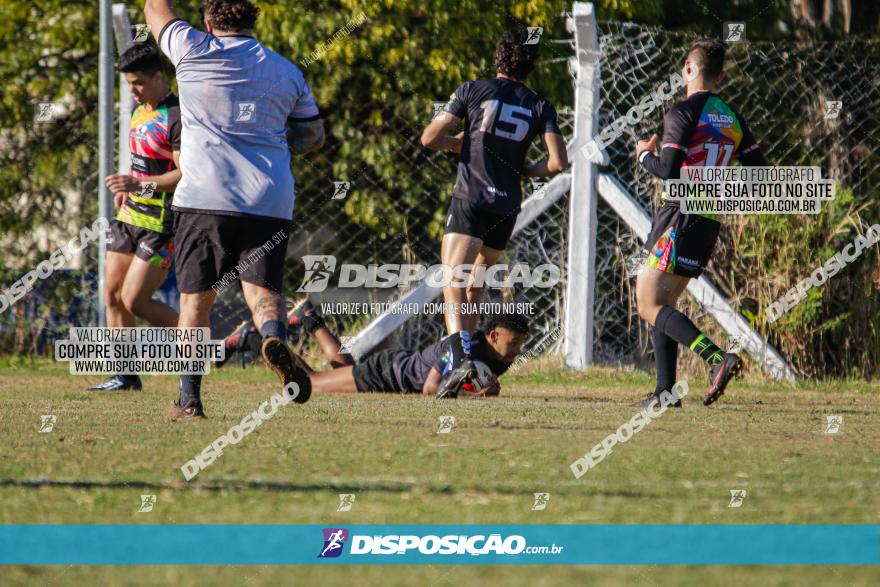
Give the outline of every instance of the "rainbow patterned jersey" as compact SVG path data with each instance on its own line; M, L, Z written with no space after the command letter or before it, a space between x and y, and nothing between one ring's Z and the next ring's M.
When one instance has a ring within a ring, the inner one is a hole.
M662 148L669 147L680 149L685 155L683 166L728 166L734 157L739 157L759 147L744 120L733 109L714 93L703 91L693 94L685 100L674 105L665 118Z
M668 147L681 150L684 154L682 168L700 166L728 166L733 159L757 149L758 145L747 126L746 121L716 94L706 91L700 91L693 94L683 101L675 104L666 115L664 122L664 131L661 149ZM678 179L678 171L673 178Z
M130 133L131 168L130 173L135 178L160 175L175 169L172 152L180 149L181 137L180 106L177 96L170 94L153 109L143 103L135 109L132 115ZM172 218L170 210L173 192L152 192L145 190L128 194L116 217L119 221L132 225L163 233L170 233L172 229Z

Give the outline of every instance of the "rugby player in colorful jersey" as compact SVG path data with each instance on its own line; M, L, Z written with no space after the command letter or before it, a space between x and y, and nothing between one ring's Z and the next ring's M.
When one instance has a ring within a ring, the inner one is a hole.
M706 361L711 368L710 387L703 400L707 406L718 399L731 379L742 367L741 357L720 349L683 314L676 309L676 302L690 279L698 277L707 264L718 236L720 225L714 218L696 214L682 214L678 202L666 203L665 199L655 214L646 246L648 254L647 266L638 274L636 288L638 311L641 317L653 326L653 342L657 372L657 386L643 403L647 404L655 400L663 390L671 390L675 382L678 344L686 345ZM674 105L666 115L660 155L655 154L658 137L638 141L636 155L640 164L649 172L661 179L678 179L683 166L728 166L735 156L746 166L763 166L767 163L744 119L713 91L717 83L723 79L725 47L721 42L699 39L689 49L683 68L684 78L688 80L685 100Z
M496 78L465 82L454 92L446 106L424 130L420 141L427 148L460 153L457 178L441 247L441 263L453 267L494 265L511 236L522 202L521 178L552 176L568 167L565 142L557 123L557 114L552 104L527 87L523 82L532 70L538 54L538 43L530 43L528 27L516 26L505 32L497 44L494 56ZM445 317L453 355L452 368L445 377L436 397L454 397L473 375L473 364L470 358L469 340L476 327L478 315L462 315L458 310L465 303L479 303L483 288L473 285L473 274L466 289L451 283L444 288L444 299L448 306ZM539 136L548 154L546 159L527 166L526 157L534 138ZM465 130L454 136L450 135L463 119Z
M181 139L180 104L164 79L161 60L156 45L143 43L135 45L122 54L118 68L123 74L138 105L132 114L129 140L131 155L131 173L108 176L105 181L114 196L118 216L111 222L107 243L106 276L106 318L108 327L135 327L135 315L156 327L175 327L178 319L177 311L151 297L166 278L172 261L172 218L170 209L173 190L182 176L177 163ZM115 391L142 388L138 375L116 375L107 381L89 389L89 391Z

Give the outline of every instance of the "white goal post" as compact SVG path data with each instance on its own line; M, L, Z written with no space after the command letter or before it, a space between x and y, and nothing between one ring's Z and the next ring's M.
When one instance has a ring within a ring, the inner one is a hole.
M596 17L592 3L575 2L571 18L567 22L567 28L575 37L575 56L569 64L575 81L574 112L574 148L570 153L572 184L569 210L564 327L564 351L566 364L573 369L584 369L593 362L596 273L595 269L597 222L597 165L588 156L584 140L593 137L599 131L599 60L595 58L599 49Z
M111 4L111 0L99 0L99 29L100 39L99 62L99 123L98 136L99 152L98 203L99 217L110 219L114 212L112 196L104 183L104 178L112 173L114 158L113 142L114 138L114 115L118 120L117 148L118 158L116 167L117 173L128 173L130 165L130 156L128 139L133 101L123 74L118 74L120 102L114 100L114 37L118 56L132 44L131 32L125 4ZM106 317L104 293L106 280L106 239L99 239L98 270L97 325L106 326Z

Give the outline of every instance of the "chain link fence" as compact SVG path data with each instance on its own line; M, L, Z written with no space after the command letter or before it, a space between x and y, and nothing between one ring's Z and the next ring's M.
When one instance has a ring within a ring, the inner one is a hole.
M377 65L372 72L400 94L384 105L355 105L353 110L330 115L327 125L352 124L350 129L333 128L323 149L294 160L297 194L294 232L287 252L285 293L290 303L307 294L296 294L306 270L301 260L304 255L334 255L339 263L372 265L417 263L429 266L440 262L440 243L456 177L457 155L424 150L418 142L422 131L433 115L433 104L446 101L454 86L443 96L425 95ZM533 268L546 263L565 269L568 198L562 197L511 239L499 263L523 263ZM532 346L561 325L565 284L564 278L551 288L485 288L483 302L531 303ZM442 313L413 316L379 347L421 348L446 335ZM312 302L330 307L339 302L391 302L404 296L411 289L335 289L337 272L326 291L309 295ZM541 90L534 80L543 76L569 76L568 60L574 53L571 39L552 39L546 36L542 40L542 57L530 79L529 86ZM214 317L219 332L227 332L249 316L239 293L231 288L223 295ZM325 316L340 336L352 335L380 314L333 313ZM559 125L568 140L573 136L573 93L567 93L565 102L553 101L559 115ZM488 58L481 76L494 77L490 59L494 48L494 39L472 39ZM332 135L355 136L363 141L364 151L352 153ZM524 199L546 182L529 180L524 186ZM537 160L545 156L536 140L527 160ZM381 150L369 141L374 133L382 133ZM564 31L564 14L554 24L555 30ZM348 183L344 197L338 193L337 184ZM393 172L388 174L386 164L393 165Z
M340 263L383 264L402 263L438 264L440 241L456 172L456 156L425 151L419 144L420 133L432 116L432 103L446 100L449 95L425 95L377 64L370 73L389 88L385 102L324 105L329 129L327 145L319 151L293 160L297 186L295 224L288 251L285 294L293 301L304 275L302 255L335 255ZM869 196L880 180L880 160L867 141L878 136L880 44L862 39L837 42L730 43L726 78L717 91L745 117L772 165L817 165L858 196ZM601 94L599 130L621 116L679 69L692 36L629 23L603 22L599 23ZM642 247L626 226L600 199L598 210L595 358L601 363L647 365L648 337L635 312L634 281L628 274L627 260ZM553 288L486 290L486 301L533 302L531 345L557 351L562 338L542 341L561 327L564 302L569 199L562 197L512 239L500 262L557 265L562 269L563 279ZM774 266L743 243L760 236L762 217L728 217L708 275L739 308L750 298L763 305L794 283L796 266L785 275L767 274ZM96 246L86 252L83 271L70 278L78 292L67 297L69 307L47 308L38 295L1 318L4 350L37 350L33 340L49 341L69 325L94 323L96 302ZM636 164L633 152L636 139L662 132L662 117L672 100L607 147L612 164L600 171L617 176L649 212L659 196L659 185ZM573 83L567 62L574 56L573 41L563 33L565 14L547 28L557 32L542 39L542 58L529 84L540 90L542 80L564 76ZM387 345L415 348L436 340L444 333L442 315L424 315L410 320L387 341ZM249 315L237 286L222 291L213 316L216 337L227 334ZM388 301L406 293L384 289L330 289L312 296L314 302ZM340 335L352 334L377 316L335 313L330 321ZM573 89L564 100L554 100L566 139L573 138ZM27 341L14 342L12 332L33 329L42 314L46 322ZM877 206L863 208L860 218L866 222L877 221ZM843 102L838 117L827 117L827 102ZM41 289L59 290L59 276L43 283ZM494 41L474 39L489 57ZM789 219L793 231L814 217ZM809 361L796 361L803 372L811 372ZM526 198L541 184L533 183L523 190ZM493 76L488 58L481 77ZM536 142L529 160L542 156Z
M880 44L865 39L836 42L729 43L725 78L717 91L746 118L766 155L773 165L816 165L859 199L869 195L880 179L880 161L867 142L878 135L878 118L871 115L880 102L877 86ZM601 364L646 366L650 365L648 329L636 314L634 281L628 262L643 246L627 227L601 199L598 208L597 286L595 312L595 358ZM600 129L621 116L680 68L687 48L696 36L628 23L604 22L599 23L601 88ZM755 313L795 283L804 267L791 262L784 272L774 272L777 249L748 250L741 239L762 240L762 223L777 225L780 220L751 216L731 216L724 219L725 227L707 274L739 310ZM568 201L562 198L510 242L503 261L536 264L551 262L565 268ZM618 177L649 212L659 200L660 184L637 165L632 152L637 139L662 133L663 114L678 96L641 123L628 128L608 149L612 163L601 171ZM525 300L535 303L535 335L529 343L558 350L561 338L548 345L542 339L562 326L564 280L551 290L487 291L490 299ZM454 176L454 162L442 155L429 156L423 167L432 177L424 196L430 210L444 210ZM440 316L411 319L388 343L412 348L435 340L444 333ZM437 262L439 233L418 237L419 221L415 218L405 239L409 251L426 264ZM811 360L809 348L786 343L786 335L760 328L771 341L789 351L796 367L806 375L819 375L821 360ZM560 40L544 66L565 61L574 53L570 40ZM815 221L815 216L785 218L784 230L793 230ZM856 228L878 220L877 207L863 209ZM571 139L572 109L559 109L563 131ZM373 261L381 263L404 255L386 247ZM709 331L723 344L728 342L722 330L710 322ZM689 311L696 321L709 317L694 305ZM788 334L799 339L803 332Z
M745 117L771 165L819 165L824 177L832 177L854 194L854 203L838 214L842 221L824 234L814 235L812 226L824 225L814 217L725 216L722 233L707 274L738 309L756 313L828 258L820 252L845 225L853 224L857 230L880 220L876 203L870 201L880 183L880 157L868 142L880 138L880 119L874 114L880 106L877 82L880 77L880 43L861 39L832 42L741 42L727 44L726 76L716 91ZM600 129L626 114L628 110L681 69L687 48L696 37L628 23L602 21L599 28L601 85ZM602 199L598 208L598 236L596 319L596 354L600 361L647 363L648 331L635 312L635 280L628 272L627 259L638 252L642 245ZM638 165L633 153L636 141L656 133L662 137L662 119L669 106L684 96L677 96L637 125L626 127L624 133L607 148L612 163L602 171L616 176L649 212L659 203L661 184ZM821 324L806 325L787 333L777 332L755 323L801 373L812 375L827 373L822 354L804 341L823 336ZM833 311L828 301L834 290L831 286L824 292L825 312ZM709 325L720 343L727 342L721 328ZM694 304L688 313L699 322L705 317ZM852 322L838 335L842 338L860 328ZM877 365L864 362L858 368L864 375ZM845 206L839 195L835 206ZM798 263L805 256L809 265ZM876 332L867 338L877 341Z

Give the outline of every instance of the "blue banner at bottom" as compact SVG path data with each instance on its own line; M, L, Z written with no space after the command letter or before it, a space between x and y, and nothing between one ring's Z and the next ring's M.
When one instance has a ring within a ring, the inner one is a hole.
M54 565L87 564L197 564L201 565L294 564L616 564L830 565L880 564L880 525L399 525L0 525L0 564Z

